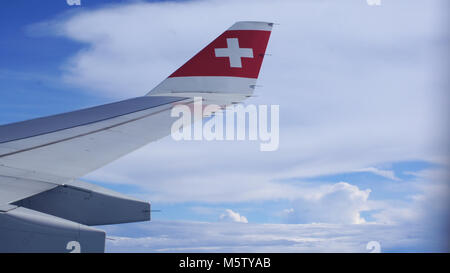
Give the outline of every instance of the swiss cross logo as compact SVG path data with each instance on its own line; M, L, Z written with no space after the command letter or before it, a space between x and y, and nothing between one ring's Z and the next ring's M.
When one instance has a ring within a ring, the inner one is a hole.
M229 59L230 67L241 68L242 68L242 63L241 58L253 58L253 49L251 48L240 48L239 46L239 42L238 38L227 38L227 48L215 48L215 56L218 57L228 57Z

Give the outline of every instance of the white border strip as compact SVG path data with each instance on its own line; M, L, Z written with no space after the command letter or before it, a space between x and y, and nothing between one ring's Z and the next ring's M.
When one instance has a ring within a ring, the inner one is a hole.
M239 21L241 22L237 22L231 26L228 30L256 30L271 31L272 29L273 23L267 22L246 21L245 21Z
M190 77L171 77L166 79L146 95L166 93L170 96L170 93L178 93L182 92L191 93L202 92L221 93L244 94L252 95L256 79L250 78L235 77L215 76L194 76Z

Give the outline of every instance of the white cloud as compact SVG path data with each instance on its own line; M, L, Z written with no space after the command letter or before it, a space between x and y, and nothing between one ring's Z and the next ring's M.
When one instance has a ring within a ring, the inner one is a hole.
M240 213L235 212L230 209L226 209L224 213L220 215L219 220L223 222L229 222L244 223L248 223L248 221L246 217L239 214Z
M361 190L356 186L344 182L340 182L333 185L329 185L323 188L323 192L315 198L307 199L298 199L293 202L296 205L286 214L287 218L290 223L331 223L354 224L358 224L365 223L365 219L360 216L360 211L369 210L368 198L370 193L370 189L365 190Z
M382 170L372 167L366 167L368 168L357 169L359 170L354 170L354 172L370 172L377 175L393 180L397 180L395 181L401 180L397 177L396 177L394 172L390 170Z

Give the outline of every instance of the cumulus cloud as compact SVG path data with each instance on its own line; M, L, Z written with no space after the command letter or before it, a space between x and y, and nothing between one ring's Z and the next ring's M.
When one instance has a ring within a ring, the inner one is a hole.
M369 209L368 198L370 193L370 189L365 190L361 190L356 186L343 182L332 185L326 186L318 196L308 199L299 199L293 202L295 207L285 211L289 223L331 223L354 224L358 224L365 223L365 219L360 216L360 212Z
M226 209L224 213L220 215L219 220L225 222L229 222L244 223L248 223L248 221L246 217L239 214L240 213L235 212L230 209Z

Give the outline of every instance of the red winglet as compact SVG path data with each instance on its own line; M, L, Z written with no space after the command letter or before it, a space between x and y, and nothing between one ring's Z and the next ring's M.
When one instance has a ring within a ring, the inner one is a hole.
M198 53L172 74L168 77L210 76L224 76L250 78L257 78L262 64L272 27L273 23L257 22L237 22L231 27Z

